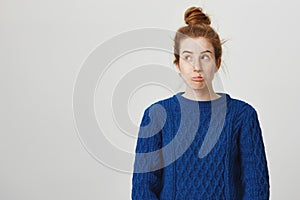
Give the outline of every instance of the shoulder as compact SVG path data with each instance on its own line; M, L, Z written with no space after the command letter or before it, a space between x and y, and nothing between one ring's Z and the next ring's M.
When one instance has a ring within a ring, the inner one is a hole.
M230 108L233 112L235 117L234 118L234 127L237 128L243 126L243 124L249 124L252 122L257 122L258 120L258 114L257 110L254 105L245 100L238 98L231 98L230 105L231 108Z
M155 121L165 121L162 119L165 119L167 117L169 110L173 103L173 96L171 97L167 97L156 100L149 104L145 107L143 116L144 118L148 118L155 119Z
M153 111L161 111L162 108L167 109L168 109L169 106L172 106L173 102L173 100L174 96L170 96L172 97L167 97L161 98L157 100L156 100L148 105L145 109L145 111L150 112L151 109L151 113Z
M252 104L247 101L240 98L235 97L231 97L231 99L230 103L231 107L235 109L238 114L241 115L245 113L254 113L252 112L256 113L256 109Z

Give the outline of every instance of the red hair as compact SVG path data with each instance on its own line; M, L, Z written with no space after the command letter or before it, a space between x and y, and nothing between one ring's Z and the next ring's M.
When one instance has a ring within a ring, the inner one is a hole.
M187 26L180 27L177 31L174 40L174 52L175 60L172 62L177 65L179 64L179 56L180 42L184 39L189 37L193 38L202 37L206 38L212 45L214 49L215 59L216 64L217 64L222 55L222 44L219 37L218 33L210 26L211 22L210 18L205 14L202 12L202 8L198 7L190 7L185 11L184 15L184 19Z

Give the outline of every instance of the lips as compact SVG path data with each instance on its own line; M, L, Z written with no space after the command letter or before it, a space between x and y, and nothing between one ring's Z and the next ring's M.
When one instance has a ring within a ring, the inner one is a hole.
M193 79L191 80L196 81L201 81L205 79L201 76L196 76L191 78Z

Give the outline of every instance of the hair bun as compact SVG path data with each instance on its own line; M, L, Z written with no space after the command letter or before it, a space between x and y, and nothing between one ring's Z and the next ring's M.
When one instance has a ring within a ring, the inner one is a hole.
M202 12L202 8L200 7L191 7L187 9L184 14L184 19L186 24L189 25L204 24L209 25L211 24L211 20L210 19L207 15Z

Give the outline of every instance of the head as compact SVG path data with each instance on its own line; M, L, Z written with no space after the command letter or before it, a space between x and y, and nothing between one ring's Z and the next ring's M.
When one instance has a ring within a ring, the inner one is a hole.
M219 70L221 64L222 48L222 44L220 40L219 36L215 30L210 26L211 22L210 18L205 14L203 13L201 8L197 7L190 7L185 11L184 16L185 21L187 25L182 27L177 30L174 40L174 52L175 60L172 62L175 64L178 71L181 76L189 85L194 87L202 85L210 86L216 72ZM192 81L191 78L200 76L205 80L199 81Z

